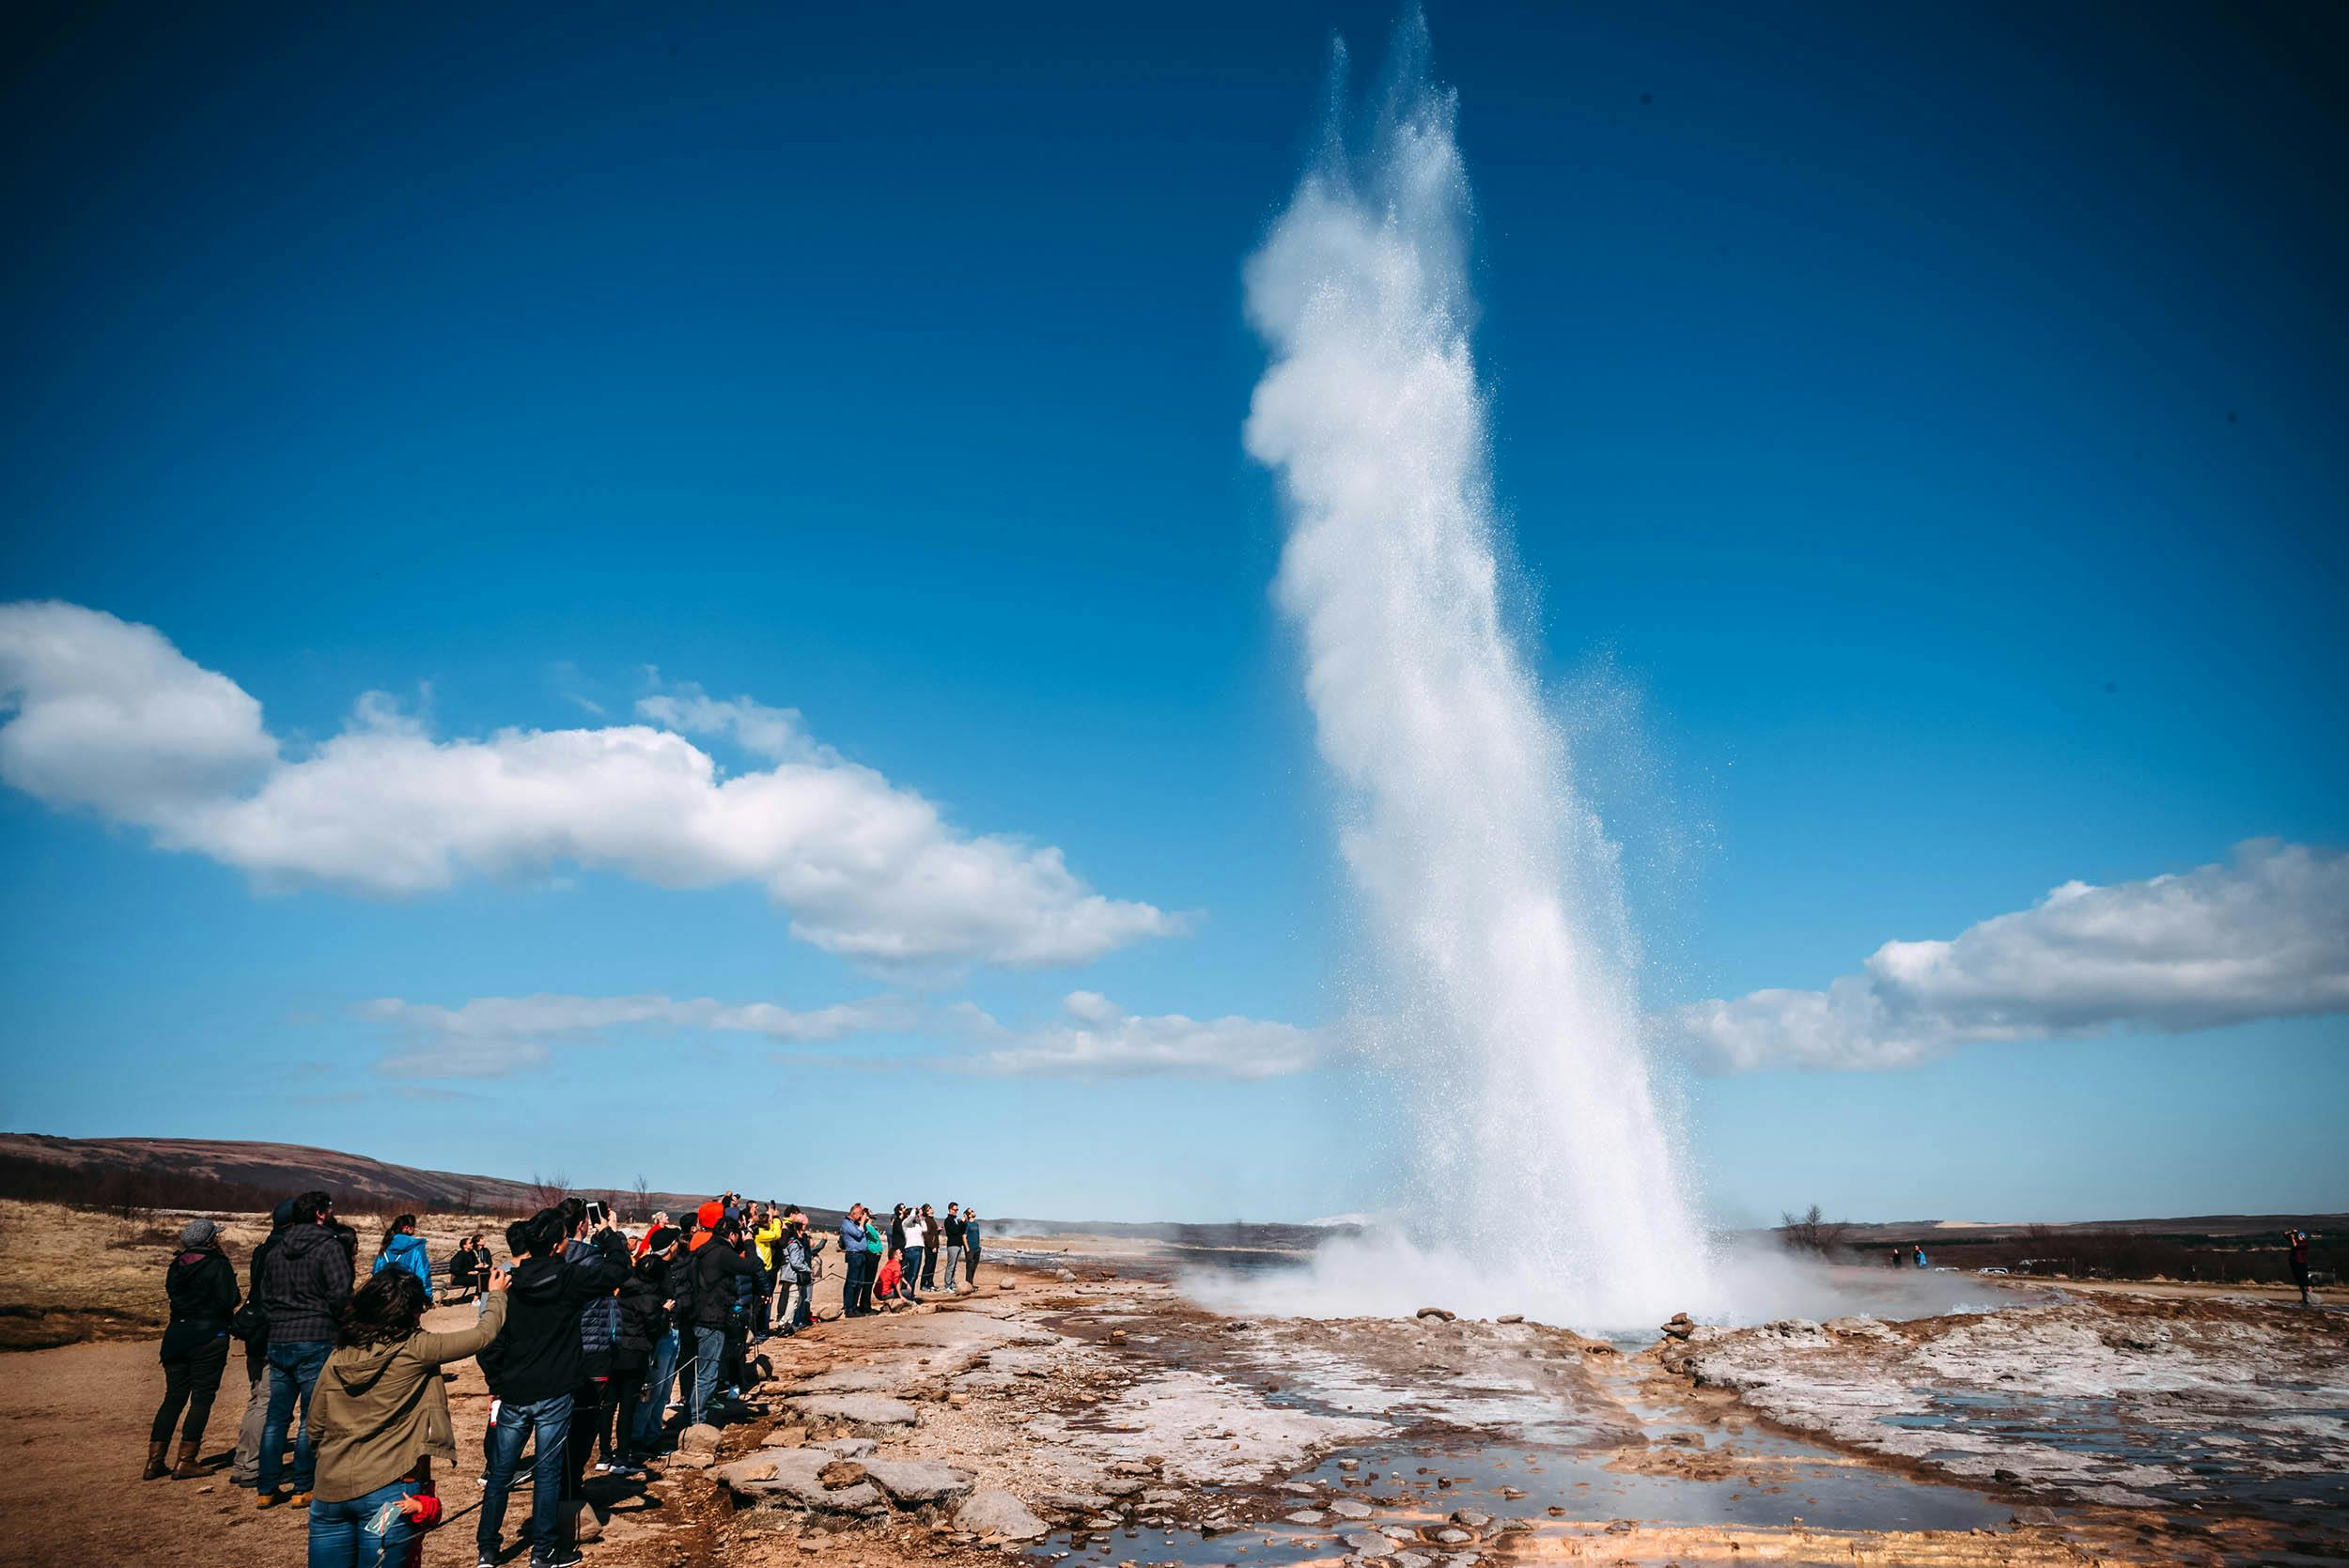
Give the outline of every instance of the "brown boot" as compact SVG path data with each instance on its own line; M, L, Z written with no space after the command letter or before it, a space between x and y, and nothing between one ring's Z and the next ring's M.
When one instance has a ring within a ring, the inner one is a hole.
M177 1462L171 1473L172 1480L185 1480L199 1479L203 1473L198 1462L199 1440L183 1440L179 1446Z
M142 1479L149 1481L162 1478L167 1474L165 1460L167 1442L150 1441L148 1447L148 1461Z

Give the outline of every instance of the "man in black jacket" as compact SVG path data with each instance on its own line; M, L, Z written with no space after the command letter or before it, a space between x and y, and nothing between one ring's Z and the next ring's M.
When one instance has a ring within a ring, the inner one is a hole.
M499 1557L508 1488L525 1438L535 1428L537 1438L531 1529L532 1568L568 1568L583 1560L561 1542L567 1440L582 1371L581 1320L583 1309L628 1280L627 1245L609 1226L591 1238L596 1256L574 1261L564 1258L568 1229L561 1210L549 1208L533 1218L527 1228L528 1251L512 1272L505 1328L483 1360L494 1360L499 1402L476 1535L480 1561L493 1564Z
M694 1394L690 1420L707 1423L713 1413L714 1395L726 1357L726 1329L739 1297L736 1280L746 1276L755 1288L756 1266L734 1250L737 1221L727 1219L720 1203L704 1203L696 1218L702 1222L689 1243L695 1349Z
M246 1305L250 1312L241 1313L236 1328L244 1341L249 1394L232 1462L231 1484L241 1487L257 1487L261 1442L269 1398L268 1326L261 1299L263 1275L268 1258L294 1220L295 1199L288 1197L272 1211L271 1234L256 1248L250 1258Z
M264 1266L260 1295L267 1318L271 1389L261 1439L256 1502L264 1509L287 1500L306 1505L315 1477L315 1459L306 1420L316 1381L332 1349L339 1314L352 1293L352 1259L335 1231L332 1200L322 1191L311 1191L295 1198L293 1221L273 1246ZM278 1492L286 1436L298 1398L302 1421L295 1436L291 1499Z

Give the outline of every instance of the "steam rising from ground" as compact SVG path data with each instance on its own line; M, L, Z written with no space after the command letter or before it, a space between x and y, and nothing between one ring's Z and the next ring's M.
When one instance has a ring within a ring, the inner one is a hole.
M1278 474L1288 526L1277 598L1300 632L1319 747L1344 791L1342 850L1378 959L1374 1015L1388 1020L1366 1046L1416 1109L1408 1237L1331 1247L1318 1265L1319 1312L1403 1310L1449 1292L1456 1311L1487 1287L1507 1295L1507 1309L1587 1327L1650 1325L1702 1297L1705 1255L1650 1079L1615 847L1575 787L1573 758L1503 616L1485 404L1470 346L1469 191L1454 132L1455 100L1427 82L1424 26L1405 26L1393 85L1359 156L1336 130L1245 272L1247 314L1270 352L1245 429L1249 452Z

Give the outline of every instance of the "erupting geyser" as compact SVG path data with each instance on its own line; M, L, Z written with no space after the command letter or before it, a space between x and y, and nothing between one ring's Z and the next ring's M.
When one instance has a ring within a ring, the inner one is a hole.
M1405 26L1393 85L1363 147L1350 152L1334 121L1324 150L1245 271L1246 311L1270 353L1245 427L1248 451L1277 473L1288 525L1277 598L1300 632L1316 738L1346 800L1342 850L1377 950L1376 1058L1403 1079L1417 1120L1409 1234L1322 1260L1323 1285L1375 1312L1445 1289L1461 1311L1517 1309L1595 1327L1648 1325L1703 1296L1704 1248L1652 1087L1615 848L1575 786L1574 757L1501 614L1486 411L1470 345L1469 192L1454 132L1454 99L1428 82L1423 27Z

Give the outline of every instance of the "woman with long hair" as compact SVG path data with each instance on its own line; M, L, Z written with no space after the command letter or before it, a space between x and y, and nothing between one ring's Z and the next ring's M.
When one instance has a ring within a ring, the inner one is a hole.
M482 1352L505 1327L506 1276L492 1275L487 1310L475 1326L454 1333L427 1333L419 1326L428 1301L421 1281L406 1267L384 1267L354 1293L340 1317L335 1344L318 1380L310 1418L318 1470L309 1514L308 1568L392 1568L404 1562L409 1544L440 1517L431 1462L455 1463L457 1452L441 1367Z
M426 1241L416 1231L417 1219L412 1213L396 1217L386 1230L372 1265L372 1272L379 1274L394 1266L412 1273L422 1285L427 1307L432 1302L431 1271Z
M221 1249L217 1227L210 1219L197 1219L183 1227L163 1281L171 1311L160 1351L167 1387L152 1423L144 1479L196 1479L199 1444L228 1358L232 1323L241 1300L234 1268ZM184 1405L186 1416L176 1466L166 1469L166 1448Z

